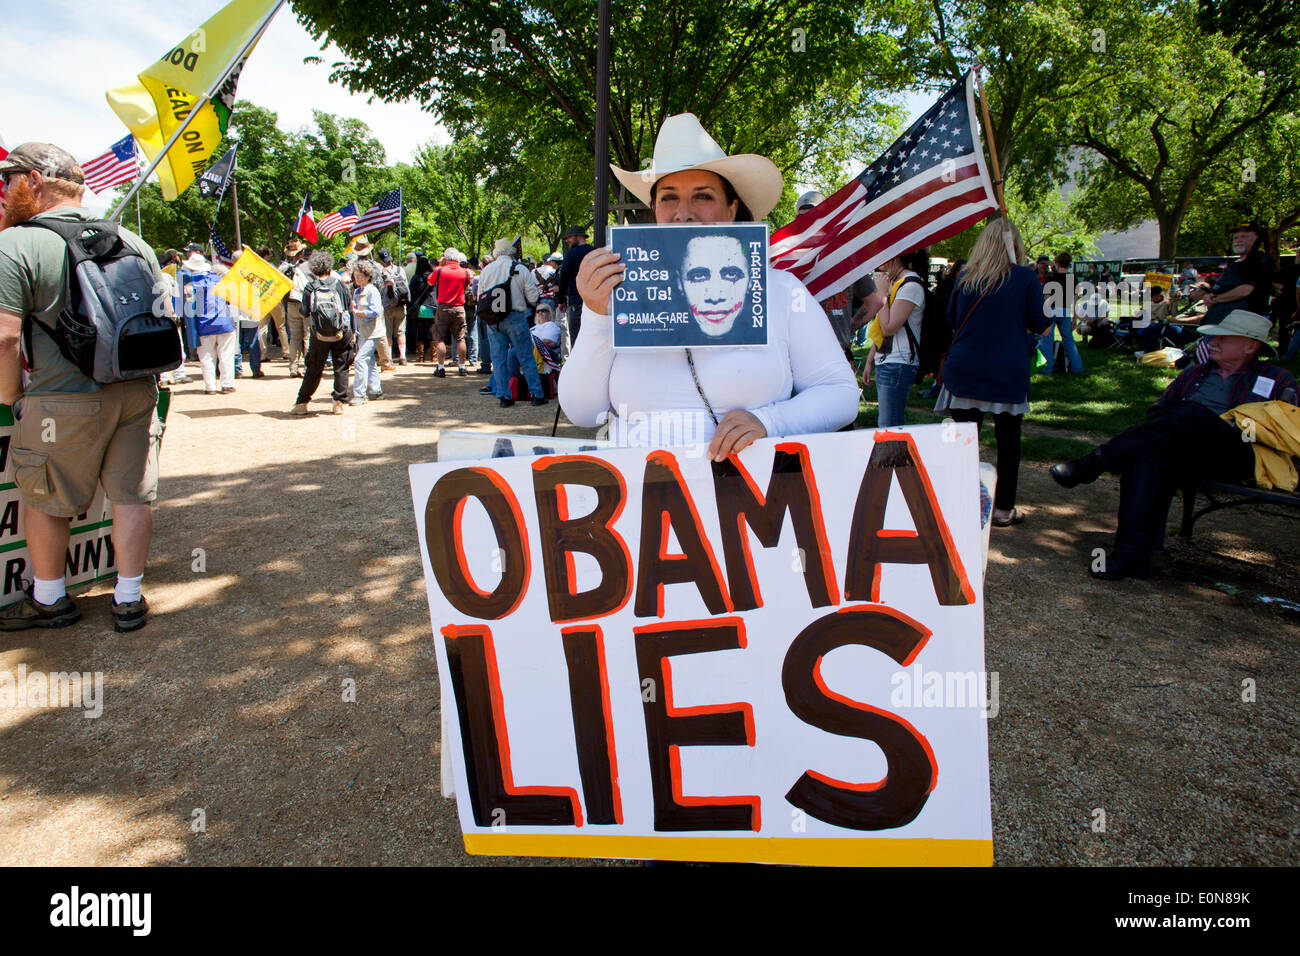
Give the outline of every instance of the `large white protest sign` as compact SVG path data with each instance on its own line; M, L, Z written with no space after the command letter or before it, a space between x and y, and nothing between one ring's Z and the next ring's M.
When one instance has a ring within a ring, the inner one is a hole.
M22 599L26 580L33 576L29 561L17 487L13 479L14 458L11 448L14 425L11 406L0 405L0 575L0 607ZM72 519L65 571L68 588L74 592L116 575L115 557L111 537L111 504L106 500L102 488L98 488L86 512Z
M448 746L466 847L471 853L857 864L988 864L992 858L984 681L980 489L974 427L957 425L766 439L721 465L679 450L626 449L414 465L410 472L443 697Z

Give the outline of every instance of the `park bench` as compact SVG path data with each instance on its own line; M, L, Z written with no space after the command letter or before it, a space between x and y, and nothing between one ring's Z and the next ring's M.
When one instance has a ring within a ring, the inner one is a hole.
M1287 517L1300 517L1300 493L1285 492L1223 482L1212 481L1196 485L1183 486L1183 514L1180 535L1188 539L1191 535L1195 522L1205 515L1220 510L1248 505L1283 508L1272 513ZM1197 511L1196 502L1198 493L1208 500L1208 504Z

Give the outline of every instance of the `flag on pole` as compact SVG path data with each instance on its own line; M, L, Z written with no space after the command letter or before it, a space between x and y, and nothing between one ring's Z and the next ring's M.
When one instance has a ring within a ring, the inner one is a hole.
M210 226L210 237L215 259L229 267L233 265L236 259L227 245L221 239L215 231L214 227Z
M0 160L3 160L8 155L8 151L5 145L2 137L0 137ZM7 191L5 186L3 180L0 180L0 202L2 202Z
M236 65L211 101L199 102L279 0L233 0L136 77L138 81L106 92L109 105L134 135L151 161L194 108L200 112L157 169L164 199L173 200L194 182L224 135L234 102L238 78L246 57Z
M836 294L896 255L948 238L989 216L999 208L985 164L976 120L972 72L968 72L899 139L855 179L817 206L771 236L769 255L772 266L795 274L819 301Z
M400 222L402 209L401 186L384 196L364 214L350 230L352 236L374 232Z
M229 270L213 288L212 293L224 299L237 309L260 320L293 289L293 282L280 273L278 269L255 254L251 249L245 247Z
M321 237L328 239L339 233L349 229L359 221L355 203L351 203L328 215L316 224L317 231Z
M86 186L96 193L104 193L116 186L133 181L138 177L140 170L139 162L135 147L133 136L129 134L121 140L115 143L105 152L80 164L83 174Z
M296 222L294 231L308 242L313 244L319 241L317 228L313 218L313 210L309 192L304 197L303 204Z
M232 147L215 163L206 170L198 179L198 187L201 195L205 198L217 197L219 203L230 182L234 171L236 149Z

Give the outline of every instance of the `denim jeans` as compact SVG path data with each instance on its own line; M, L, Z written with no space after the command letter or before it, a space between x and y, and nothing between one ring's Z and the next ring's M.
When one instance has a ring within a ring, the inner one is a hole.
M378 338L363 339L359 344L354 365L354 380L353 393L356 400L382 392L377 360Z
M916 376L919 366L900 363L887 363L874 366L874 372L878 403L878 418L877 427L900 427L905 425L905 414L906 400Z
M478 359L482 368L491 371L493 366L491 347L487 324L481 318L476 320L475 325L477 330L476 337Z
M1053 374L1054 354L1053 344L1055 331L1059 328L1066 359L1066 367L1070 373L1082 373L1085 369L1073 335L1071 317L1067 314L1061 314L1053 317L1053 323L1040 338L1039 347L1048 362L1041 370L1043 374Z
M251 369L255 376L260 370L262 352L258 327L241 327L239 331L239 345L236 350L235 365L236 374L242 373L242 351L246 349L249 351Z
M510 398L509 381L506 358L508 348L513 347L517 355L526 356L529 360L520 362L531 396L541 396L545 394L535 362L531 360L533 344L525 310L512 313L497 325L487 327L492 355L492 382L493 392L498 398Z

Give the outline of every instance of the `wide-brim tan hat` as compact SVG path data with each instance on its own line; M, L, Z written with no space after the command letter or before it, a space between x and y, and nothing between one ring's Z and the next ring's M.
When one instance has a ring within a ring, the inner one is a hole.
M304 248L304 244L298 238L294 237L289 240L285 245L285 252L288 254L296 254Z
M713 172L728 180L756 220L764 220L779 201L784 187L784 178L778 167L767 158L756 154L726 155L718 144L703 128L694 114L685 113L668 117L661 126L656 140L652 165L644 170L625 170L611 165L612 170L621 183L641 201L651 206L651 189L657 180L672 173L697 169Z
M1226 335L1249 338L1262 343L1261 354L1274 355L1275 351L1267 337L1271 326L1270 318L1242 309L1237 309L1230 312L1216 324L1202 326L1197 331L1204 336Z
M505 238L496 241L493 248L492 253L494 257L508 254L512 254L521 237L518 236L513 239Z
M359 256L365 256L370 254L373 247L371 243L363 236L359 236L356 240L353 246L354 253Z

